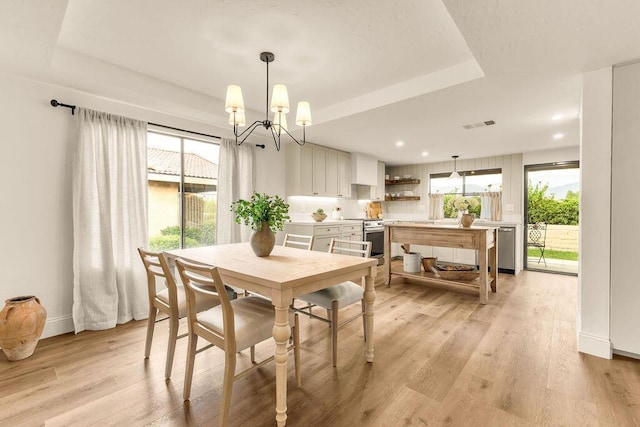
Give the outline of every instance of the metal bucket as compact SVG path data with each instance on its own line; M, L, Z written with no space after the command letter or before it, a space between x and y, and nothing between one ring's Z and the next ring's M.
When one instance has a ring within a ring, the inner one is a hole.
M411 273L421 273L421 260L422 258L420 253L411 252L403 254L403 268L404 272Z

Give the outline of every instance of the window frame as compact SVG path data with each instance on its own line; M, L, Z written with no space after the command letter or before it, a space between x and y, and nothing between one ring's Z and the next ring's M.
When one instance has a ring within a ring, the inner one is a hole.
M466 192L466 182L467 176L472 176L491 175L500 174L502 179L502 168L491 168L489 169L483 169L462 171L458 171L461 177L462 181L462 187L460 192L452 193L453 192L441 193L442 195L449 194L458 194L464 196L478 196L483 192ZM429 174L429 188L430 194L434 194L431 191L432 186L431 179L448 178L451 174L451 172L444 172L442 173L437 173ZM500 187L502 189L502 183Z

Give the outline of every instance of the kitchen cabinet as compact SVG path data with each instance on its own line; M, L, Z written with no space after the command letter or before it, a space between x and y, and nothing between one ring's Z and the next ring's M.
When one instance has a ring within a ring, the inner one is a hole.
M336 150L334 150L337 154L337 197L345 197L347 198L351 196L351 170L350 155L349 153Z
M332 238L358 241L362 241L362 222L341 222L319 223L292 223L285 223L284 229L285 233L307 235L313 235L315 239L311 250L318 251L327 252Z
M348 153L313 144L306 143L303 147L296 144L288 144L285 149L286 153L286 195L292 195L323 196L328 197L350 197L350 161Z

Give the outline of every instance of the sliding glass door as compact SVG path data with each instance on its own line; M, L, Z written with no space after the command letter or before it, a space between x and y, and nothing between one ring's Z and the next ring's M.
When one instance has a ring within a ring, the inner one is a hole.
M216 209L218 178L219 145L210 141L192 139L177 135L149 132L147 150L149 210L149 249L160 250L211 245L215 244L216 226Z
M562 162L550 164L530 165L525 166L525 217L523 247L525 269L568 274L578 274L579 222L579 162Z

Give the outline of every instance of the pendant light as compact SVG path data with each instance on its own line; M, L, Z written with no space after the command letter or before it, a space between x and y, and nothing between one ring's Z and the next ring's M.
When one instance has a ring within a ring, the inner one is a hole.
M460 178L460 174L457 172L456 167L456 161L459 156L457 155L452 156L452 157L454 161L454 165L453 172L450 174L449 179L458 179Z

